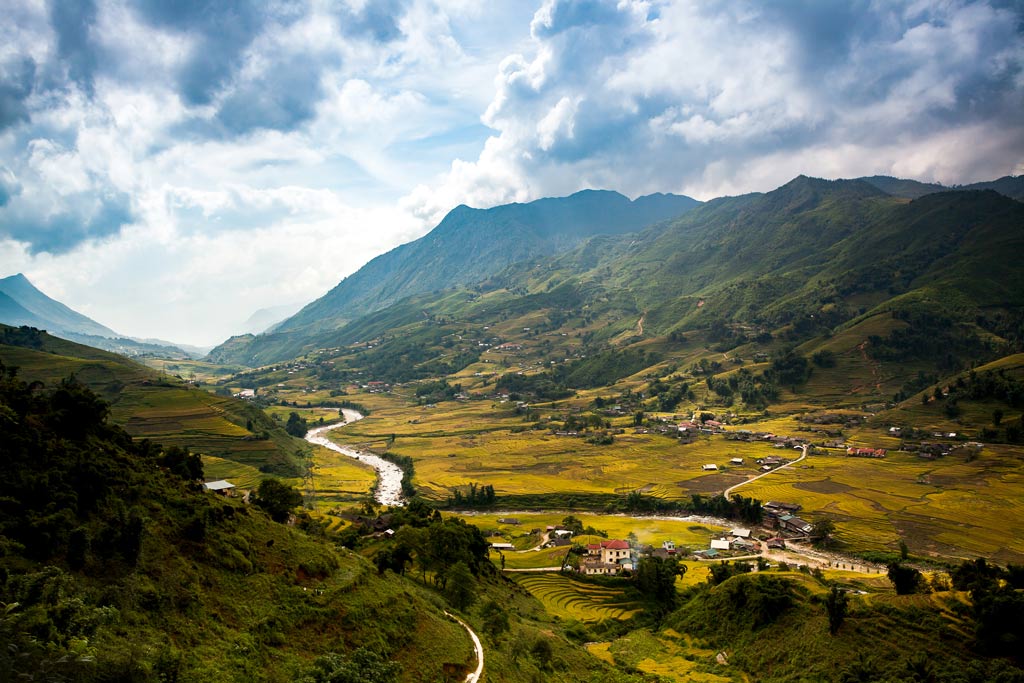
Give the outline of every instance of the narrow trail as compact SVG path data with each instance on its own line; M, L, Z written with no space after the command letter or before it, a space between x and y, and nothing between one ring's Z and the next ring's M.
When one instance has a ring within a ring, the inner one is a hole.
M881 389L880 366L880 362L871 360L867 354L866 349L868 342L864 341L856 347L860 352L864 361L869 364L874 382L876 391Z
M761 478L782 470L795 464L800 462L806 458L808 454L810 445L803 445L803 452L801 457L791 462L742 482L736 484L724 491L723 496L728 500L734 490L740 487L753 482Z
M637 322L637 334L642 337L644 333L643 321L644 323L645 315L643 313Z
M445 610L444 614L459 624L467 631L473 642L475 654L477 658L477 666L475 671L468 674L465 679L465 683L478 683L482 674L484 666L484 653L481 641L469 625L459 618Z
M318 445L369 465L377 472L378 478L375 499L382 505L391 507L404 505L401 486L403 471L396 465L376 455L336 444L326 437L326 432L346 426L364 417L355 410L343 409L345 421L312 429L305 434L305 441Z

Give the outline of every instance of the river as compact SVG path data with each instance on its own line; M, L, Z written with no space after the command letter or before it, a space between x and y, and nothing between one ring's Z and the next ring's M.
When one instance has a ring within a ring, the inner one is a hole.
M329 449L367 464L377 472L378 481L375 498L379 504L391 507L404 505L401 486L403 471L396 465L376 455L336 444L326 437L326 432L346 426L365 417L356 411L348 409L341 409L345 420L343 422L317 427L308 431L305 436L306 441Z

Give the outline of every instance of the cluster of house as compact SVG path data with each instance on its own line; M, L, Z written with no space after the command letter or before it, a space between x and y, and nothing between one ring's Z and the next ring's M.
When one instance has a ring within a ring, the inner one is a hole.
M879 458L884 458L886 455L886 450L866 447L853 447L851 446L846 449L847 456L854 457Z
M754 432L750 430L735 430L727 433L725 439L730 440L749 442L761 442L770 443L777 448L784 448L788 447L797 448L801 448L809 442L807 439L800 437L795 437L783 435L779 435L769 432Z
M743 553L758 553L761 548L760 543L752 538L750 529L736 528L718 539L711 539L709 548L696 551L692 553L693 559L701 560L714 559L724 552L731 551L737 551Z
M390 391L391 387L389 383L382 381L369 381L361 385L361 388L365 390L369 393L385 393Z
M726 432L724 423L711 419L702 422L696 421L681 421L676 425L676 429L680 436L684 436L693 435L698 433L711 434L723 433Z

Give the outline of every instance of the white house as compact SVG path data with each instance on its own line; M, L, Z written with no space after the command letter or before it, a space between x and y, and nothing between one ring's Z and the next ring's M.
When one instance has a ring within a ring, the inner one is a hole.
M715 471L719 470L717 464L706 464L702 466L702 470L705 471Z
M721 538L723 539L712 539L710 543L710 548L717 550L730 550L730 543L727 539Z

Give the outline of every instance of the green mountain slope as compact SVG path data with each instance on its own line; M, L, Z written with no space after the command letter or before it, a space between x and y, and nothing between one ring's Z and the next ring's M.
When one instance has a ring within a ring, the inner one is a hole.
M680 215L700 203L688 197L658 194L631 201L617 192L584 191L565 198L548 198L525 204L511 204L484 210L460 206L452 210L436 228L421 238L375 258L324 296L273 328L271 333L251 339L246 335L232 338L210 353L211 360L257 364L291 357L317 333L334 330L348 321L386 307L410 296L470 284L487 278L510 264L566 251L595 235L625 233Z
M821 349L841 355L841 364L815 370L815 389L834 398L839 386L848 401L869 385L876 399L892 397L920 371L944 373L1019 350L1024 330L1024 274L1015 257L1024 247L1024 205L992 191L955 191L927 195L913 201L892 197L864 181L829 181L800 177L772 192L713 200L674 220L625 237L600 236L556 257L518 263L471 287L413 297L329 331L303 339L263 334L241 345L254 365L324 349L350 380L371 378L397 381L451 374L477 361L490 345L515 342L535 347L548 366L565 364L565 370L549 370L553 383L580 388L610 381L636 372L635 362L617 363L610 351L628 348L648 353L647 367L680 350L675 339L691 336L712 351L747 357L795 346L806 359ZM595 367L606 361L617 370ZM884 378L875 377L885 360Z
M290 436L260 410L239 399L216 396L175 379L164 376L123 356L64 340L31 328L16 328L0 325L0 362L20 368L20 377L53 385L71 374L111 404L112 419L134 437L147 438L167 446L187 447L198 453L227 459L279 476L297 476L301 470L295 453L306 448L305 442Z

